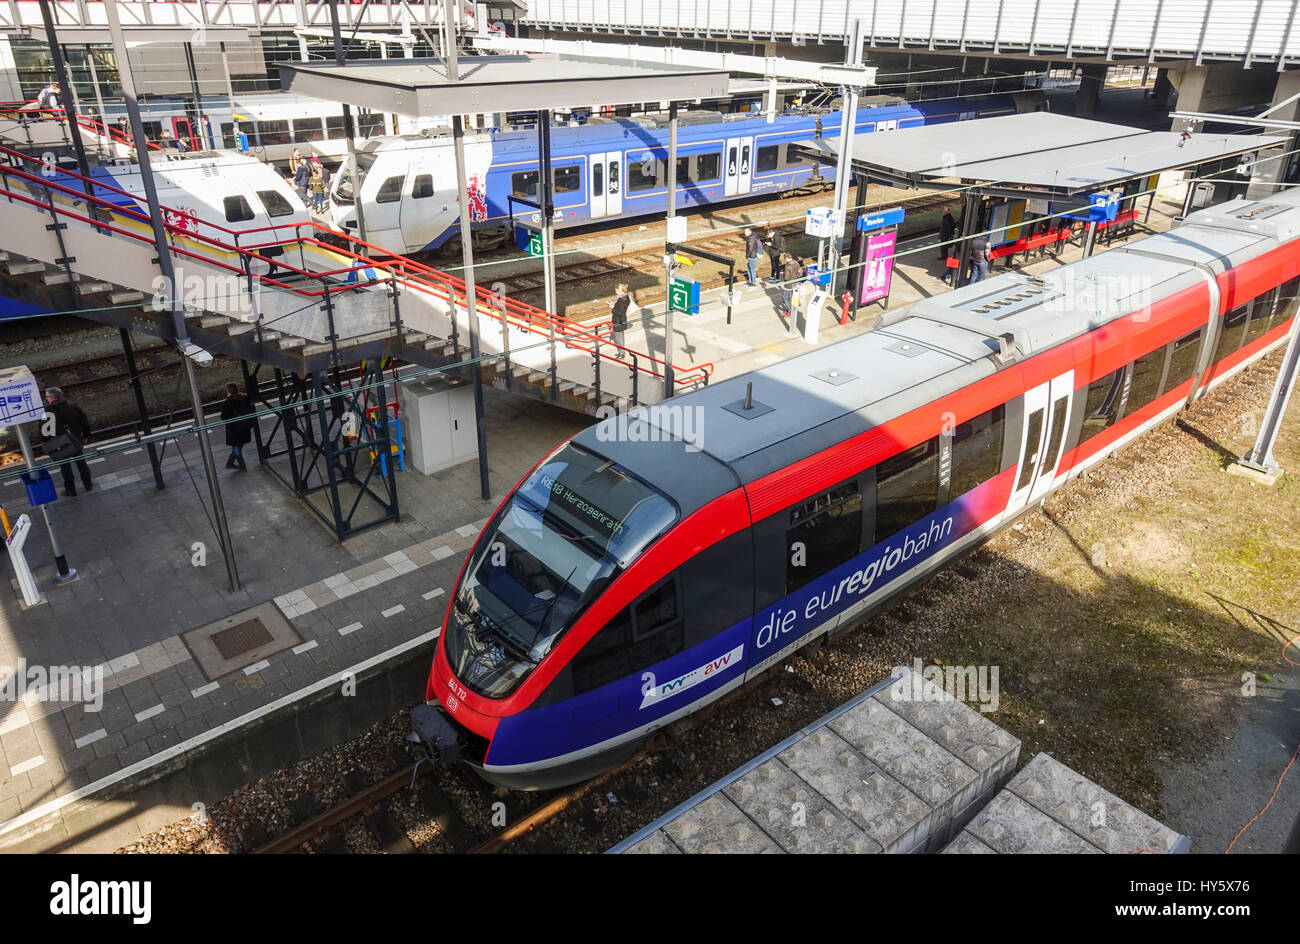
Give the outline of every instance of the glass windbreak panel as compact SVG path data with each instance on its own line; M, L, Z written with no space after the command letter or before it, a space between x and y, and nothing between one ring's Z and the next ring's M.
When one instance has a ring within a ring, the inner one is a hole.
M469 689L490 697L505 697L519 685L604 587L635 560L649 544L667 530L678 517L672 502L619 466L570 443L537 469L507 502L480 541L459 588L447 634L447 655L454 673Z

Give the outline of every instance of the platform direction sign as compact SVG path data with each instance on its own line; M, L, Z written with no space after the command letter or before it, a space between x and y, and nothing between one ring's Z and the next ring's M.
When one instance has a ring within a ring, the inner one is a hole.
M693 315L698 314L700 303L700 286L698 281L674 276L669 286L669 303L672 311Z
M542 236L540 231L524 226L516 225L515 234L515 241L518 248L526 250L530 257L539 257L543 255Z

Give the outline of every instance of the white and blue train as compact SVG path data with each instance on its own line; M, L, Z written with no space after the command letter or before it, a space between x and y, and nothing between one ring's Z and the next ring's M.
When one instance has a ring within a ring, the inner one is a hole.
M459 251L459 208L450 134L370 138L345 164L332 183L331 204L333 224L347 235L358 235L355 202L356 165L361 168L361 196L367 241L386 251L401 254L439 250L447 254ZM838 136L841 114L780 114L769 121L763 115L686 112L679 119L677 171L677 207L690 208L825 185L819 167L797 158L790 145L815 135ZM580 125L552 128L551 139L555 226L563 228L599 221L641 217L666 211L667 122L659 118L597 118ZM511 129L466 136L466 150L469 202L476 249L495 249L511 237L511 194L537 199L539 173L536 130ZM858 134L1044 109L1042 93L1013 93L911 104L898 97L880 96L864 100L854 123ZM514 213L540 223L538 212L516 202Z

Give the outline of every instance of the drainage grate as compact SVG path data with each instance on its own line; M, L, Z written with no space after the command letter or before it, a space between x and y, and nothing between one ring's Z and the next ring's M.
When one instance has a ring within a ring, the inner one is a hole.
M260 619L254 619L215 633L210 637L223 659L230 660L251 650L273 641L273 636L262 623Z

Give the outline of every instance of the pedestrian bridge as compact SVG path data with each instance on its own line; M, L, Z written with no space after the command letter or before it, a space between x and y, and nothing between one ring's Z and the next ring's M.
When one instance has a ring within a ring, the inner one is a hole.
M1279 71L1300 60L1300 4L1295 0L531 0L520 22L539 29L579 32L701 37L777 42L842 44L850 34L853 20L859 18L866 48L910 52L928 50L1070 59L1140 60L1151 63L1175 61L1234 61L1246 68L1257 62L1275 63Z

